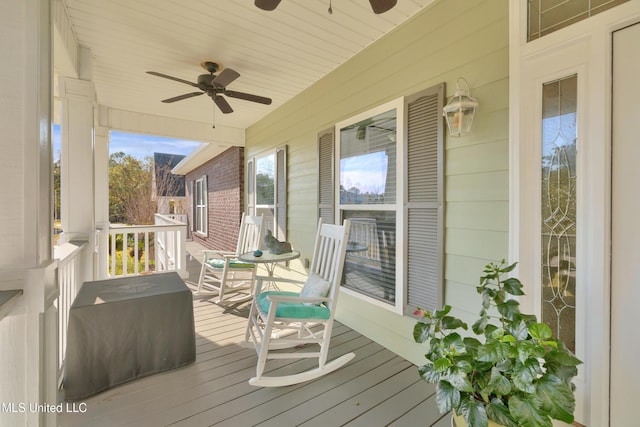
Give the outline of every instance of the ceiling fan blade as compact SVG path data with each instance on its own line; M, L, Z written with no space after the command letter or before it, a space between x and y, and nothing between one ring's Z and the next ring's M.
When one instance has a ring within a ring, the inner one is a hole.
M224 94L230 97L259 103L267 105L271 104L272 100L269 98L241 92L224 90Z
M201 95L205 92L194 92L186 94L167 99L161 101L164 103L171 103L185 99Z
M147 71L148 74L168 79L182 83L187 84L194 87L198 87L199 86L195 83L175 77L168 75L152 71Z
M255 0L254 5L255 3L255 6L263 10L270 11L274 10L279 4L281 0Z
M237 72L229 68L226 68L221 72L213 79L212 83L225 87L232 82L237 79L241 75Z
M224 97L217 95L213 98L216 104L221 111L225 114L227 114L233 112L232 108L229 104Z
M375 14L380 14L386 12L391 9L397 4L397 0L369 0L371 6Z

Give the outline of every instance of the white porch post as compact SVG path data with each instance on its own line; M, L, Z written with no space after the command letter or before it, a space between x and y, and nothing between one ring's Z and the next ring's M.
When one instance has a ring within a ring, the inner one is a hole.
M52 303L55 297L55 263L52 259L52 154L51 133L52 111L51 78L52 74L50 0L3 0L0 4L0 52L4 61L0 78L0 179L0 219L0 290L21 289L23 293L0 321L0 402L4 405L0 414L0 425L56 425L56 414L28 410L28 405L56 404L56 315ZM21 405L27 405L23 411Z
M64 242L75 240L88 240L90 249L95 247L95 213L94 184L95 180L94 151L94 117L95 91L93 83L90 81L65 77L61 77L59 83L59 95L62 101L61 146L61 219L63 232L61 236ZM94 250L87 251L83 264L86 270L82 273L81 282L94 279Z
M97 248L96 258L96 279L104 279L108 278L108 244L109 228L110 224L109 219L109 132L108 128L97 126L95 136L95 148L94 152L95 160L95 224L98 231L96 244Z

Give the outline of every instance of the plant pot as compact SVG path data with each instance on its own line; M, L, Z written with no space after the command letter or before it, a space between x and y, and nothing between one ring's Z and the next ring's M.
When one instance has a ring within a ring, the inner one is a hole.
M466 421L463 416L455 414L455 412L452 412L451 422L451 426L454 427L467 427L467 425ZM493 422L492 420L488 420L488 427L504 427L506 426Z

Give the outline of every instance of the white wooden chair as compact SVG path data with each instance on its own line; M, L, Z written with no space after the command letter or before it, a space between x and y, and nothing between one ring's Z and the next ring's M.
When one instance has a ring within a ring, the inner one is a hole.
M256 264L238 260L239 255L259 249L262 237L263 216L247 216L243 214L240 227L236 251L203 250L203 261L198 284L198 294L213 292L218 294L217 302L222 302L228 294L237 293L244 290L246 294L239 298L229 299L230 303L250 299L253 291L256 269Z
M354 357L354 353L349 353L327 363L327 358L342 274L350 223L347 219L342 226L325 224L320 219L318 227L309 275L300 293L279 291L270 291L262 292L262 278L256 277L256 288L245 336L245 345L254 345L258 355L256 376L250 379L249 384L257 386L283 386L300 383L314 379L340 368ZM316 368L297 374L282 376L263 376L267 359L292 359L310 358L318 358L318 364ZM318 351L297 351L304 344L312 344L320 346ZM274 278L275 282L284 281L291 283L295 281ZM283 351L293 347L297 348L293 351Z

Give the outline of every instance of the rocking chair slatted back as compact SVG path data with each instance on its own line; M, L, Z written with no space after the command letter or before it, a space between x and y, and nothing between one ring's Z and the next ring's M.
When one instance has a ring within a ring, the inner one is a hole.
M236 251L236 255L239 256L244 253L252 251L260 248L262 236L261 235L263 219L263 216L247 216L243 214L242 223L239 234Z

